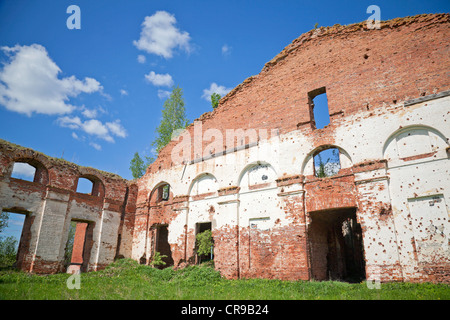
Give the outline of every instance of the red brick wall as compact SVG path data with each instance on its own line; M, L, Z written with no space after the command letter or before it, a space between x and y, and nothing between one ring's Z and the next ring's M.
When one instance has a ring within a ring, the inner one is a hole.
M103 209L113 213L124 219L122 213L127 204L125 199L127 187L126 181L119 176L94 169L77 165L61 159L52 158L34 150L16 145L0 139L0 180L2 184L2 194L0 198L0 210L27 214L17 258L17 265L20 269L40 273L51 273L64 271L64 261L57 259L63 255L59 249L65 247L68 230L66 223L74 219L90 221L91 229L98 227L115 229L119 226L111 226L108 221L96 224L95 221L101 221ZM78 230L74 250L74 263L83 263L87 270L97 269L107 264L106 261L98 261L95 266L91 261L84 261L89 256L88 252L83 255L83 247L84 237ZM14 162L24 162L28 163L36 168L35 178L33 182L11 178ZM85 177L94 180L94 195L76 193L77 182L80 177ZM111 263L117 245L113 235L108 239L103 239L100 248L108 248L109 252L103 255ZM92 238L92 229L84 249L92 250L93 242L97 240ZM77 217L78 212L71 211L75 205L82 209L82 217ZM44 225L38 228L33 224L37 222ZM135 197L131 197L130 201L135 201ZM38 254L41 249L43 254Z
M221 100L218 108L201 116L203 133L210 128L221 129L225 138L225 129L279 129L282 134L299 128L307 132L311 132L308 92L321 87L326 87L331 122L330 127L338 127L340 118L362 110L372 110L387 104L391 104L450 89L450 79L448 72L450 65L448 40L450 36L449 20L450 14L429 14L390 20L381 24L381 29L368 30L365 22L346 26L338 25L309 31L295 40L271 61L266 64L261 73L246 80ZM150 172L172 167L170 153L176 142L172 142L160 151L159 157L150 167ZM204 149L212 141L205 141L202 145ZM194 137L192 125L189 134ZM192 160L197 157L192 154Z
M448 40L450 36L450 14L431 14L400 18L381 23L381 29L368 30L365 22L344 26L337 25L313 30L302 35L264 66L259 74L249 78L221 99L219 106L213 111L204 114L197 120L201 123L203 132L209 129L220 129L225 139L227 129L278 129L281 134L298 130L307 136L314 148L324 145L332 145L336 128L340 127L343 120L360 111L370 112L408 100L450 89L450 65ZM387 203L372 204L362 198L355 185L355 173L383 168L387 165L383 159L375 159L341 170L337 176L321 180L313 176L285 177L293 181L283 181L284 177L277 180L279 187L301 184L302 196L285 198L286 216L293 221L289 227L275 228L267 234L259 233L252 234L251 230L230 225L213 230L216 266L227 278L246 277L277 277L291 279L325 279L327 270L322 259L308 261L308 251L328 250L327 240L320 224L312 225L311 230L306 231L310 212L329 209L352 208L373 212L390 211ZM148 169L146 175L138 183L140 187L138 203L147 202L152 174L159 173L176 165L171 158L171 152L178 142L173 141L160 151L159 157ZM325 86L331 123L323 129L315 131L308 92ZM156 221L170 221L174 214L168 210L155 208ZM398 265L386 264L390 279L398 280ZM194 125L187 128L192 140L191 161L199 157L194 152ZM194 243L194 234L186 230L187 243ZM446 271L445 266L435 266L439 275ZM225 188L217 191L220 197L230 193ZM232 193L239 192L239 187L229 187ZM224 139L223 150L231 148ZM203 149L212 142L203 140ZM193 248L185 248L188 258ZM270 238L270 244L257 240ZM177 252L182 252L183 248L175 248ZM363 219L359 223L365 228ZM356 218L361 219L359 210Z

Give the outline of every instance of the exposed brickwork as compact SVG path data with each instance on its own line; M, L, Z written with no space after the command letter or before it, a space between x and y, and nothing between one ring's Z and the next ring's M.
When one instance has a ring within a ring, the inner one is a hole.
M191 142L190 158L179 164L171 155L181 145L175 140L169 143L141 179L130 181L90 168L85 168L4 142L0 142L0 204L2 209L27 214L17 264L24 270L47 273L62 271L63 249L71 219L88 222L83 252L90 251L90 256L75 254L74 260L86 262L86 271L104 267L116 257L130 257L148 265L156 251L169 255L167 262L177 268L196 262L195 239L199 225L210 224L214 241L214 265L227 278L331 279L450 282L448 243L450 227L448 217L450 198L449 132L448 120L450 100L449 14L429 14L383 21L380 29L369 30L365 23L314 29L302 35L266 64L258 75L249 78L220 100L218 108L201 116L184 132ZM340 169L333 177L316 178L313 158L317 153L331 147L338 149ZM314 94L327 91L330 124L321 129L316 129L311 100ZM34 183L10 178L13 161L25 161L37 168ZM211 148L211 140L203 135L210 130L217 130L225 139L229 129L239 130L254 129L261 135L234 135ZM77 177L86 177L94 182L93 195L76 194ZM162 188L170 184L168 198L164 200ZM36 223L42 224L41 233L37 234Z
M261 73L249 78L220 100L218 108L200 117L203 133L211 128L226 129L279 129L282 133L296 130L299 123L306 123L300 129L312 135L317 146L327 143L332 144L331 134L340 124L340 119L363 110L373 111L385 105L389 105L450 89L448 73L450 62L448 58L449 14L434 14L396 19L382 23L382 30L368 30L365 22L344 26L324 27L309 31L295 40L273 59L265 65ZM325 85L327 92L329 111L332 116L330 125L322 130L311 131L308 92ZM149 168L150 172L171 168L172 164L170 153L176 142L172 142L159 153L159 157ZM203 141L203 149L212 141ZM191 136L194 140L194 129L191 125ZM192 153L192 160L199 157Z
M426 104L411 103L412 99L427 97L426 102L443 96L450 87L448 72L450 67L448 39L450 35L448 13L401 18L381 23L381 30L368 30L365 23L316 29L302 35L264 66L260 74L249 78L221 99L218 108L203 115L186 130L191 140L190 159L182 164L174 162L171 153L181 142L174 140L161 150L158 158L148 169L146 174L138 183L141 191L137 201L144 204L153 187L162 181L170 183L175 196L190 194L175 214L171 208L154 210L154 218L160 223L169 223L169 233L173 233L171 253L184 263L193 261L195 238L195 222L211 221L215 246L215 266L228 278L253 277L292 279L326 279L331 276L344 277L357 267L361 277L378 277L383 281L449 281L445 272L448 260L433 274L420 263L420 255L404 243L405 238L414 239L408 225L407 209L395 203L411 198L411 188L399 186L394 189L389 185L390 175L398 174L392 169L400 160L408 166L413 162L424 166L421 161L442 159L434 171L443 173L448 137L439 112L448 102L439 99L435 114L428 113ZM423 124L442 133L439 147L432 145L433 151L399 157L395 161L388 155L391 141L398 138L403 126ZM314 176L312 158L318 151L335 146L340 151L341 169L336 176L321 179ZM325 86L331 123L322 129L316 129L310 104L310 93ZM272 144L279 139L274 151L258 156L263 147L261 136L243 135L230 144L225 132L230 129L265 129ZM255 183L241 181L251 174L249 163L261 159L276 171L275 178ZM189 190L197 176L207 171L217 178L217 188L207 193L198 195ZM201 134L214 129L221 130L224 143L209 154L208 149L212 141ZM442 181L427 181L419 190L435 184L448 200L448 186ZM338 233L343 224L352 222L353 241ZM226 163L221 152L235 154L231 163ZM135 243L136 252L142 252L145 237ZM251 229L252 222L267 224L263 229ZM210 204L216 209L211 217L207 212ZM146 220L138 219L136 225Z
M74 264L83 264L86 270L96 270L113 261L117 249L117 241L118 229L124 205L127 186L127 182L118 176L91 168L81 167L61 159L52 158L30 149L19 146L0 140L0 191L0 206L2 210L26 215L22 236L19 249L17 266L21 269L38 273L51 273L64 271L64 251L68 236L69 225L72 220L85 223L77 223L86 227L82 235L77 228L73 258ZM14 162L26 162L36 168L34 182L27 181L10 177ZM84 177L93 181L93 189L91 194L76 193L78 177ZM99 256L92 252L92 248L103 251ZM134 213L129 211L124 218ZM90 254L83 257L83 251ZM133 228L132 224L125 227ZM91 225L91 229L86 226Z

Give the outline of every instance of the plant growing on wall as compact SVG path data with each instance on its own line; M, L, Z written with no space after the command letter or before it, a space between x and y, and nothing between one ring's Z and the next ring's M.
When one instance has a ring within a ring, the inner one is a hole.
M219 101L221 97L218 93L212 93L211 96L211 103L214 110L217 107L219 103Z

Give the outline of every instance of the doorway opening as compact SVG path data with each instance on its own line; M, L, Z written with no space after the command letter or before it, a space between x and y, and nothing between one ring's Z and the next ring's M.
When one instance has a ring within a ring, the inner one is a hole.
M152 249L153 247L152 257L156 255L154 254L158 251L163 261L166 265L158 266L158 268L164 268L169 267L174 265L174 262L172 256L170 245L168 241L168 227L167 223L162 225L155 225L153 228L153 241Z
M10 212L8 211L0 211L0 269L21 268L25 254L28 250L30 239L30 220L27 214Z
M313 279L318 280L337 280L349 282L359 282L365 279L365 265L362 238L362 230L360 225L356 219L356 208L341 208L314 212L310 213L311 221L309 232L311 260L311 274Z
M86 272L88 267L93 240L93 236L92 232L94 224L83 221L72 220L70 224L68 238L65 249L64 262L64 267L67 273L73 273Z
M196 258L195 264L199 264L203 262L212 261L214 256L214 246L212 234L212 222L204 222L202 223L196 223L196 236L195 249L196 255L195 260Z

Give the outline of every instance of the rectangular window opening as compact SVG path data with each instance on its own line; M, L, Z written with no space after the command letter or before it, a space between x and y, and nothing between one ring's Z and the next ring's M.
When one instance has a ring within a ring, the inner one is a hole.
M313 124L314 129L321 129L330 124L330 120L328 104L327 96L325 87L321 87L312 91L308 93L311 120Z

